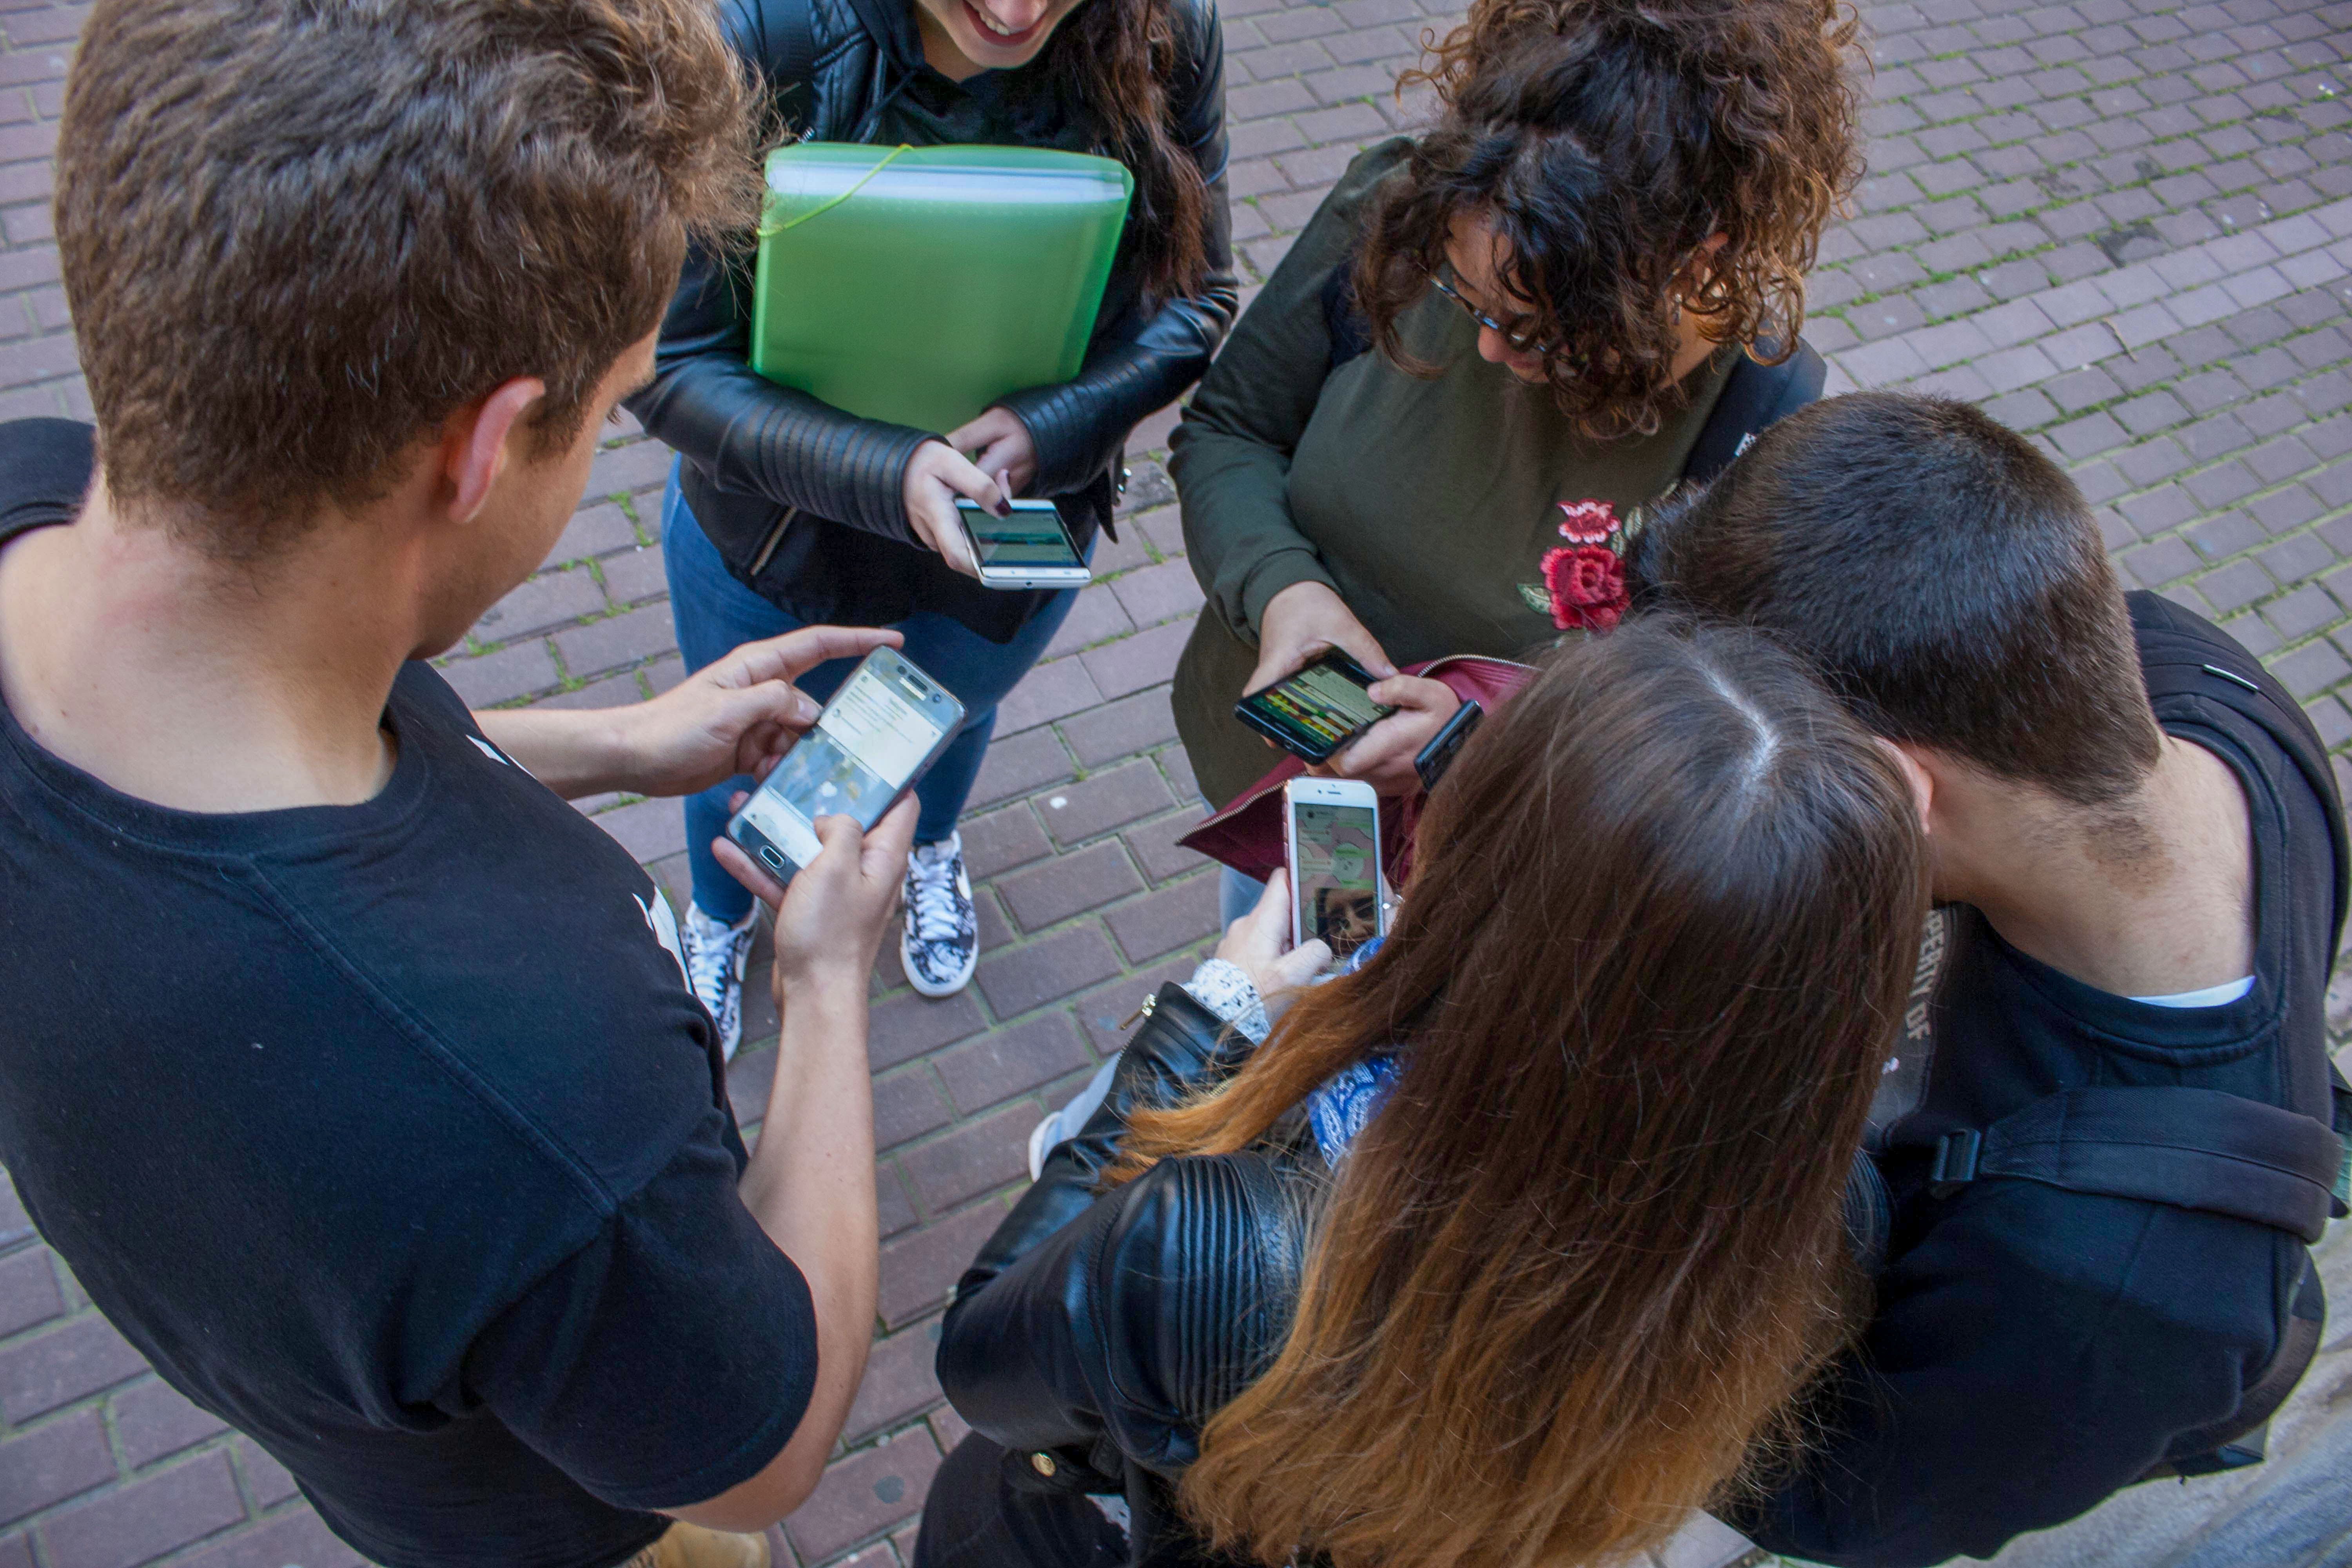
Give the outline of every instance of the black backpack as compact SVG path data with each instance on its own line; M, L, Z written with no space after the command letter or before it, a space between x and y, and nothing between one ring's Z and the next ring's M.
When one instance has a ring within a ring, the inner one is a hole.
M2286 1109L2225 1092L2183 1086L2078 1087L2035 1100L1989 1124L1946 1133L1935 1147L1928 1174L1932 1194L1946 1197L1969 1182L1998 1177L2220 1214L2292 1233L2308 1247L2352 1203L2352 1088L2330 1062L2325 1103ZM2326 809L2337 875L2329 952L2340 947L2352 862L2341 805L2325 752L2298 708L2252 659L2152 616L2134 615L2151 700L2189 694L2234 709L2276 738ZM2206 1474L2260 1462L2269 1421L2312 1362L2322 1333L2326 1298L2308 1252L2271 1362L2229 1416L2181 1436L2141 1480ZM1893 1205L1874 1159L1865 1152L1856 1156L1846 1195L1848 1229L1865 1268L1874 1271L1884 1258ZM1874 1108L1873 1133L1881 1133L1895 1119Z

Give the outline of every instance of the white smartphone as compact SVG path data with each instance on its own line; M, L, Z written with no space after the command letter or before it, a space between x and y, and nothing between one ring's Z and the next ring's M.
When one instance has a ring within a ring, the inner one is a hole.
M1005 589L1083 587L1092 580L1091 571L1052 501L1044 500L1015 500L1009 501L1010 516L998 518L973 501L960 499L955 507L978 565L980 582L986 587Z
M727 836L782 883L814 858L822 847L812 825L819 816L847 815L870 829L950 743L960 728L965 708L944 687L894 650L884 647L869 653L821 711L815 725L796 742L727 826Z
M1336 960L1344 960L1363 943L1385 932L1388 903L1381 859L1378 797L1369 783L1301 776L1285 784L1285 845L1292 894L1292 933L1294 944L1318 937L1329 946Z

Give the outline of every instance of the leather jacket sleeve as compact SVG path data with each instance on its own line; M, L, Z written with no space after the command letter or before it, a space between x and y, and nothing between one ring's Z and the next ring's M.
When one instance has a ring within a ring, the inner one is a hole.
M712 475L720 488L759 494L776 503L912 544L919 543L906 514L902 489L908 461L932 433L849 415L803 392L777 385L756 374L748 363L750 258L720 256L698 244L689 250L681 281L662 322L652 384L625 401L647 430Z
M1064 494L1080 488L1118 462L1128 435L1139 420L1175 400L1203 374L1237 312L1238 281L1232 258L1221 19L1211 0L1178 11L1189 33L1186 66L1173 91L1174 135L1199 167L1206 186L1203 239L1208 272L1199 293L1160 303L1134 331L1099 334L1076 377L1065 384L1025 389L999 400L1029 430L1039 465L1030 490L1038 495Z
M1194 1458L1200 1425L1263 1371L1286 1332L1304 1244L1304 1223L1273 1156L1261 1152L1165 1159L1139 1179L1097 1196L1098 1173L1114 1160L1129 1115L1139 1107L1171 1104L1229 1074L1252 1048L1172 984L1123 1055L1108 1097L1076 1138L1055 1149L1042 1173L964 1275L943 1325L938 1373L950 1401L978 1432L1016 1452L1056 1451L1060 1464L1086 1468L1115 1490L1127 1462L1171 1478Z

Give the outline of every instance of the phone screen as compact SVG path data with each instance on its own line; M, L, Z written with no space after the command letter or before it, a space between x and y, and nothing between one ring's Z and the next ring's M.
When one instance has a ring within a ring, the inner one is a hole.
M1365 687L1330 662L1318 660L1244 700L1262 715L1327 752L1394 710L1373 701Z
M944 731L881 664L864 664L824 711L817 724L787 752L745 807L745 818L797 865L807 866L821 850L812 823L822 815L849 815L868 827L877 822L939 741Z
M1302 802L1292 805L1300 931L1302 939L1318 937L1329 946L1336 959L1344 959L1365 942L1379 934L1380 900L1376 814L1370 807Z
M1086 563L1070 545L1056 516L1049 511L1014 511L1010 517L999 519L976 507L958 507L975 545L977 559L981 566L1008 569L1045 567L1084 569Z

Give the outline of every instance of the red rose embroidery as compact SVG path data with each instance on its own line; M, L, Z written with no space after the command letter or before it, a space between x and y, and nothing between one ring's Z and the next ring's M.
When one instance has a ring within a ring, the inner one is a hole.
M1619 521L1611 502L1601 500L1587 500L1580 501L1558 503L1563 519L1559 527L1559 534L1574 544L1595 545L1605 542L1618 529Z
M1615 552L1594 543L1548 551L1541 563L1544 580L1550 595L1552 621L1559 629L1612 630L1630 604L1622 562Z

